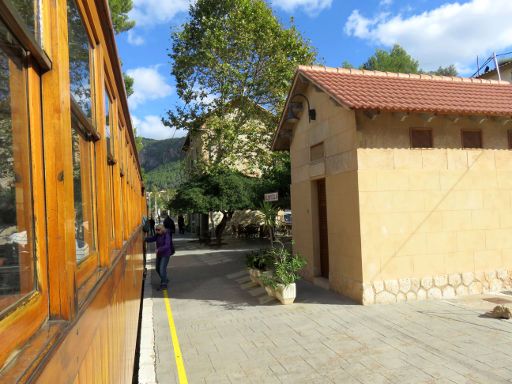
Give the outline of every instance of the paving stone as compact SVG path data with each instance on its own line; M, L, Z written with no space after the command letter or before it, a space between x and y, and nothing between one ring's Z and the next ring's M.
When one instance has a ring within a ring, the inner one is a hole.
M261 287L249 286L244 265L244 249L257 249L264 245L258 241L236 241L223 248L214 250L195 243L178 243L177 252L170 261L169 274L171 281L169 292L176 329L181 345L183 359L190 383L349 383L498 383L512 380L512 371L508 368L512 360L510 322L479 317L496 304L476 298L423 301L408 303L360 306L330 291L326 291L303 280L298 282L296 303L289 306L280 305L273 299L269 302L261 301L266 295L252 295L250 291L256 289L263 292ZM150 285L144 294L152 305L153 316L143 313L144 323L153 318L153 345L142 348L149 360L154 359L158 383L176 383L177 376L165 305L160 293L153 290ZM417 292L418 298L426 298L428 292L420 286L420 281L411 279L411 291ZM462 276L455 292L475 283L472 276ZM151 369L151 363L145 362L143 369ZM450 275L447 280L451 283L457 279ZM399 290L407 283L398 281ZM429 289L435 283L431 277ZM383 284L380 294L385 293Z

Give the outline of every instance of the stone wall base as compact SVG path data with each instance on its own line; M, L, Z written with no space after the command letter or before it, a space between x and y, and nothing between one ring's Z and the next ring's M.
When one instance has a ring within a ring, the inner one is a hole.
M512 270L499 269L494 271L484 272L471 272L447 274L432 276L427 276L420 278L405 278L381 281L375 281L367 283L352 282L360 287L345 287L352 295L356 291L361 291L362 284L362 304L367 305L371 304L390 303L443 298L448 299L461 296L477 294L484 294L512 288Z

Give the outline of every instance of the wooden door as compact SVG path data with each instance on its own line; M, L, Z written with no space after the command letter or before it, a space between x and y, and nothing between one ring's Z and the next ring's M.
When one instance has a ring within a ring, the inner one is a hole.
M320 261L321 276L329 279L329 261L328 238L327 210L325 179L317 181L318 210L319 228Z

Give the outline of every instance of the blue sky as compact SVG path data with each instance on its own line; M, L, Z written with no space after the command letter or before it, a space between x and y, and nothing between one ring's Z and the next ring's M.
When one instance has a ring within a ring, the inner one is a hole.
M374 53L376 48L388 49L395 43L402 45L415 59L419 60L421 69L430 70L442 66L455 65L461 76L469 76L476 71L476 57L487 58L494 50L498 53L512 51L512 0L469 0L465 1L419 0L273 0L270 5L278 19L287 27L292 16L298 29L317 51L320 64L338 68L345 60L358 67ZM171 29L179 27L186 19L190 0L133 0L134 8L130 15L138 23L134 29L117 37L117 42L124 69L135 79L134 87L135 93L129 98L130 110L134 124L140 136L159 139L183 136L183 132L165 127L160 122L161 117L176 104L177 99L168 56Z

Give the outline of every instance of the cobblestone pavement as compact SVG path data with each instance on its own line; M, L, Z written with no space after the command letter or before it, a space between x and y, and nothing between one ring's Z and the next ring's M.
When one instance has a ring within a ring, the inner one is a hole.
M512 300L512 292L491 296L474 296L463 299L382 305L363 306L304 281L298 282L296 303L285 307L267 296L263 289L251 283L244 265L244 256L248 249L260 248L263 243L256 241L233 241L219 248L201 246L190 239L179 237L176 241L177 254L171 259L169 295L184 363L189 383L493 383L512 383L512 321L488 318L482 315L501 300ZM141 369L151 370L150 362L153 357L155 373L140 376L140 382L177 383L176 366L164 301L161 293L151 288L159 285L153 272L147 282L145 299L152 307L152 314L143 316L143 339L141 349Z

